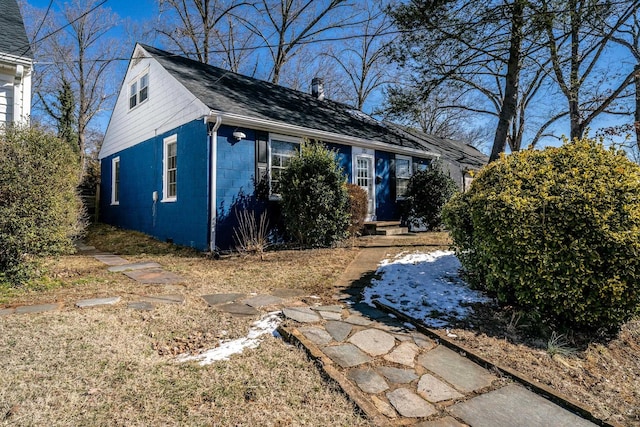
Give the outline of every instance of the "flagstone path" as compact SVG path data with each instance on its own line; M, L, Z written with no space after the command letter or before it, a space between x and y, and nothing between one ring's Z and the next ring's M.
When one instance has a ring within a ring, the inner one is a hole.
M399 321L396 316L359 302L361 290L386 254L386 248L364 248L335 284L344 291L334 296L336 304L309 306L299 300L308 294L298 289L278 289L263 295L248 295L236 293L203 295L202 299L213 309L236 316L256 316L265 311L281 310L286 322L278 330L285 339L300 344L321 366L327 375L337 382L353 402L377 425L410 425L426 427L485 426L497 427L524 426L591 426L595 424L563 408L505 377L488 370L426 335L415 330L413 325ZM184 282L180 276L163 269L161 265L153 262L131 263L117 255L100 253L92 255L107 266L109 271L125 274L140 283L164 285ZM159 294L143 296L126 304L129 309L147 311L153 310L157 304L183 304L186 298L180 294ZM0 316L55 311L63 307L62 302L0 309ZM121 302L121 296L79 300L72 306L78 309L116 305ZM94 247L80 246L81 251L95 251Z

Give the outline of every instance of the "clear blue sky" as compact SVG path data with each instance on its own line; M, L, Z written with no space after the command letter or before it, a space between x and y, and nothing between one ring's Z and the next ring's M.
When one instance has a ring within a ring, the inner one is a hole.
M157 8L155 0L107 0L104 6L108 7L122 18L128 17L134 20L151 16ZM47 8L49 4L50 0L27 0L27 3L38 8ZM65 0L53 0L52 6L53 10L59 10L61 6L65 3Z

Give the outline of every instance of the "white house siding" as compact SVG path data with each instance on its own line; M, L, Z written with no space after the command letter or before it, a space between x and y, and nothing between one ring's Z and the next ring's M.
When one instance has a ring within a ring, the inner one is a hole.
M31 89L31 69L30 65L22 64L0 63L0 125L16 122L27 122L30 115Z
M13 84L14 76L6 74L3 71L0 75L0 126L9 123L13 122L14 91Z
M137 46L135 51L134 58L141 54L143 59L135 60L130 63L113 111L111 119L106 132L104 142L99 156L101 159L149 139L164 132L209 114L209 108L205 105L173 78L156 60L149 57L142 47ZM148 100L129 110L129 84L147 69L149 70Z

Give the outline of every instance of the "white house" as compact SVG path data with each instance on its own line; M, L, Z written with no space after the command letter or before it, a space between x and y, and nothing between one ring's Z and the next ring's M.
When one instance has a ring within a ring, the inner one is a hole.
M13 123L27 123L31 112L31 78L33 67L33 54L26 33L22 17L16 0L0 0L0 127Z

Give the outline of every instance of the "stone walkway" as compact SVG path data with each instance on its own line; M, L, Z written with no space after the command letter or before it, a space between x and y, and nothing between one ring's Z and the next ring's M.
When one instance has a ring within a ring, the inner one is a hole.
M356 284L335 297L340 304L324 306L303 306L284 308L283 313L290 320L279 330L284 337L300 344L318 361L327 375L337 382L362 411L377 425L454 426L488 426L492 427L531 426L591 426L595 424L559 406L505 377L484 368L426 335L416 331L413 325L401 322L394 316L359 302L359 292L364 283L359 283L360 277L370 277L385 254L383 248L364 249L338 281L342 285Z
M484 368L426 335L416 331L414 326L400 321L393 315L359 302L362 288L368 284L380 261L385 257L387 249L383 247L369 247L362 250L335 284L344 291L334 296L336 304L311 306L300 303L301 297L310 295L298 289L278 289L267 295L248 295L236 293L203 295L203 299L214 309L236 316L257 316L266 310L281 309L287 322L279 329L284 338L302 345L312 357L318 361L327 375L337 382L354 403L377 425L407 425L440 427L457 426L590 426L595 424L568 411L505 377ZM153 262L131 263L122 257L106 253L95 253L94 257L108 266L109 271L123 274L140 283L161 285L182 283L184 279ZM183 304L186 298L180 294L145 295L127 304L128 309L153 310L157 304ZM62 302L0 309L0 316L55 311L63 307ZM77 301L73 306L78 309L113 305L122 302L118 295ZM95 248L81 245L78 250L95 252Z

